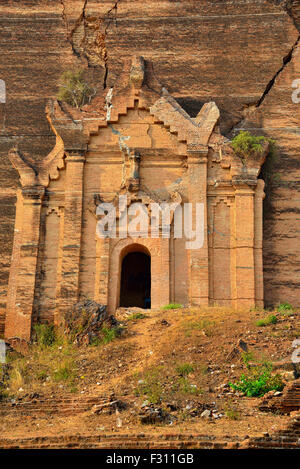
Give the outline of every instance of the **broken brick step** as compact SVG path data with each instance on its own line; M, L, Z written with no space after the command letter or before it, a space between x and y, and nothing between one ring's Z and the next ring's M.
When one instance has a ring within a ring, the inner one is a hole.
M14 413L29 414L33 413L37 414L41 413L46 414L54 412L61 415L72 415L84 412L90 410L93 405L105 404L109 401L107 399L99 397L89 397L85 398L77 398L48 399L38 399L30 401L11 403L4 402L0 404L0 415L12 414Z
M242 447L241 440L237 442L234 437L229 441L226 439L216 439L210 436L198 438L198 435L157 435L149 435L141 437L140 435L110 435L92 436L69 436L53 437L13 438L12 439L4 438L0 439L0 448L4 449L29 448L35 448L42 449L49 448L53 449L66 448L71 448L92 449L90 448L114 449L117 447L120 449L227 449L238 448ZM247 448L300 448L299 442L292 440L283 440L278 438L266 437L250 439L247 444Z
M37 448L41 449L50 448L56 449L61 448L98 448L115 449L116 447L126 449L133 449L137 448L144 449L158 448L163 449L170 449L174 448L183 449L193 448L206 449L220 449L225 448L229 445L232 447L238 447L238 443L234 437L229 440L216 440L214 437L202 435L156 435L124 434L120 435L108 434L109 435L85 436L37 437L25 438L4 438L0 439L0 448L4 449L29 448Z

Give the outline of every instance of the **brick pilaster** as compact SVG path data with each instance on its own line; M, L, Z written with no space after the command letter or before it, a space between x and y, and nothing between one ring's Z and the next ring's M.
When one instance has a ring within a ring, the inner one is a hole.
M196 203L202 203L204 207L204 218L203 235L204 239L203 246L198 249L192 249L189 251L190 269L190 302L193 306L202 304L207 305L209 300L209 283L208 260L207 224L207 148L203 147L196 149L188 150L188 163L189 185L189 200L193 205L193 229L195 229L196 223Z
M236 250L236 300L238 305L242 305L246 307L250 307L255 305L255 283L254 260L254 190L246 184L241 183L235 185L235 198L236 222L235 226Z
M79 151L70 152L69 150L66 160L65 206L64 211L64 219L63 240L62 253L61 278L59 306L61 319L64 313L78 301L79 297L80 252L81 244L82 222L83 188L83 173L85 158L83 152Z
M11 272L9 280L5 335L6 339L16 338L23 339L30 342L31 334L31 329L37 270L37 263L40 235L40 228L41 206L45 188L42 186L34 186L30 187L25 187L19 192L18 196L16 214L15 232Z

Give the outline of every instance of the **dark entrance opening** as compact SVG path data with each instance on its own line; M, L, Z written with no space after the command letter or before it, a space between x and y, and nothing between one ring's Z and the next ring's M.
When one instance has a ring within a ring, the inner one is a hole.
M121 277L120 300L120 307L132 307L134 306L142 308L151 308L151 261L150 256L142 252L129 252L124 258L122 262Z

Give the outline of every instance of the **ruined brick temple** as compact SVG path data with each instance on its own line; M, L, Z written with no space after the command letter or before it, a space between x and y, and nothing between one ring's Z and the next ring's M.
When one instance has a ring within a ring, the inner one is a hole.
M70 303L84 297L107 301L112 312L117 304L136 303L154 307L168 301L184 303L261 304L272 306L285 302L300 307L299 183L300 179L299 97L300 61L300 0L186 0L178 1L128 0L11 0L0 4L0 249L0 336L14 334L29 337L30 321L59 319ZM170 239L166 256L170 261L165 269L155 262L164 239L156 241L156 249L141 238L134 248L125 245L117 266L117 247L95 238L96 208L102 200L111 201L126 193L131 204L139 197L146 201L189 201L198 198L206 204L207 238L200 253L184 250L184 240ZM232 139L241 129L276 140L277 156L243 164L232 153L225 137ZM90 104L80 111L55 101L60 78L65 71L83 69L86 81L98 92ZM141 55L147 59L142 86L131 72L130 58ZM133 264L141 269L143 281L138 291L128 287L135 274L130 270ZM192 172L206 173L197 186ZM169 279L168 288L163 290L164 275ZM162 271L154 284L154 269ZM139 177L130 181L135 166ZM264 190L263 217L260 206ZM153 64L155 80L149 62ZM157 82L168 90L169 96Z
M48 120L56 137L56 145L37 168L16 149L9 152L9 159L19 175L21 186L17 192L14 238L8 289L5 334L7 338L17 337L30 340L32 322L38 320L59 324L64 312L80 299L89 298L108 306L108 311L113 312L120 306L136 306L158 308L171 302L193 305L263 306L262 222L264 183L259 174L267 152L244 161L234 154L228 139L222 136L219 126L220 114L215 102L206 102L192 119L154 77L152 64L139 56L125 62L123 72L113 88L106 90L81 110L53 100L48 102L46 112ZM203 203L205 218L204 243L200 249L185 249L185 238L175 238L171 231L171 238L149 237L103 239L96 236L97 206L101 201L115 203L119 195L126 195L128 206L136 202L143 202L147 208L152 202Z

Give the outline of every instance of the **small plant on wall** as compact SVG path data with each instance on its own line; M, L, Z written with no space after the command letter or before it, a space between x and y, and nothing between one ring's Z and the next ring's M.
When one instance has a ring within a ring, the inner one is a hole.
M244 163L249 159L261 156L266 149L265 143L269 143L268 154L266 160L263 164L260 173L259 178L263 179L265 183L265 190L266 196L264 200L264 213L271 212L271 195L273 186L280 182L280 175L274 171L279 154L275 140L264 136L254 136L248 131L240 131L233 139L231 142L231 146L236 154Z
M263 143L268 140L263 136L255 136L251 135L249 131L241 131L232 139L231 145L237 156L238 156L244 160L246 160L250 157L259 154L263 153L264 149Z
M79 70L73 71L69 70L69 71L64 72L60 80L58 93L57 98L60 101L65 102L69 104L74 107L79 108L85 104L89 103L96 92L84 79L84 70Z
M257 136L251 135L250 131L241 131L232 139L231 145L234 151L242 160L246 160L250 157L255 157L255 155L262 154L265 150L265 143L268 142L269 144L269 155L273 158L275 151L275 142L273 139L263 136Z

